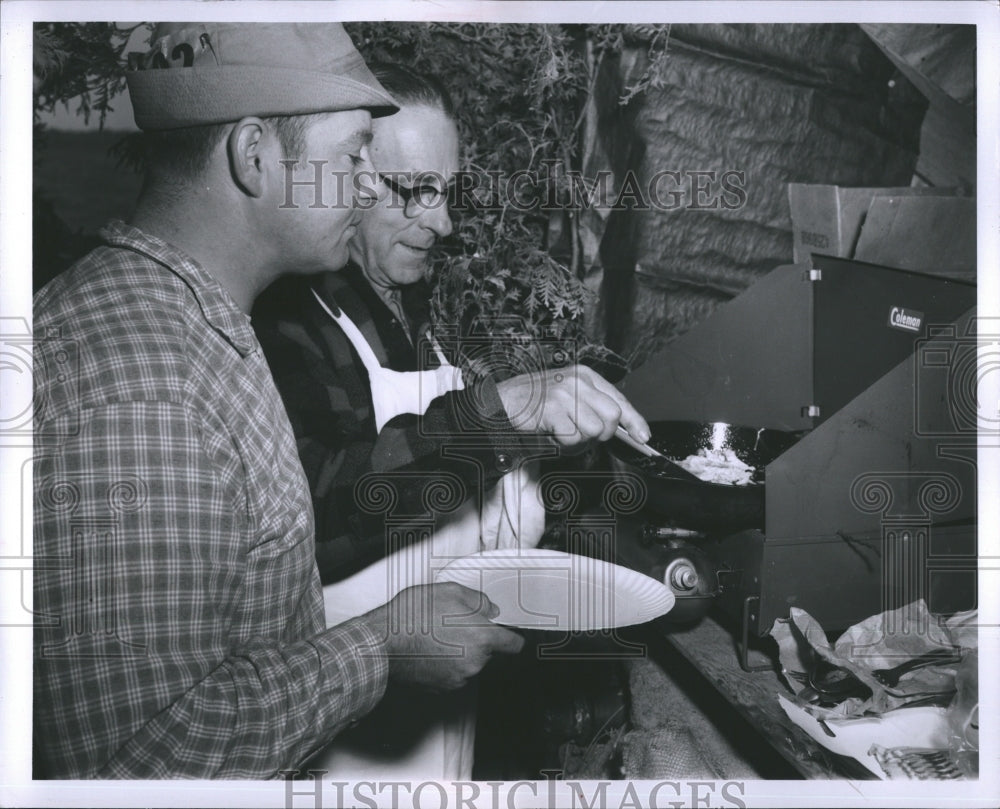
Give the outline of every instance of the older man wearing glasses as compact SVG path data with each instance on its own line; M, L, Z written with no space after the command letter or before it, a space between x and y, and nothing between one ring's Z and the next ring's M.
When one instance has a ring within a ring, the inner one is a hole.
M451 99L438 81L394 65L371 65L372 72L400 105L397 115L374 122L370 151L378 200L366 210L349 248L351 261L342 271L279 282L259 298L253 321L294 428L302 463L311 486L316 519L317 559L325 589L327 622L333 626L388 600L405 585L425 583L447 560L490 547L534 547L543 531L544 515L533 487L533 460L555 444L570 446L592 439L607 440L620 423L637 436L648 426L614 387L585 367L564 369L560 374L539 372L499 381L461 371L461 358L428 329L429 288L425 282L430 248L453 230L446 199L459 167L459 138ZM471 771L471 714L452 698L438 702L398 691L384 700L376 715L339 741L341 753L314 765L353 777L398 777L469 778Z

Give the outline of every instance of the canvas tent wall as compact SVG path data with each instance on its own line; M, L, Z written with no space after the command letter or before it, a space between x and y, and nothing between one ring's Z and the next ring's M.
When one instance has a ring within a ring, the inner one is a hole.
M643 67L644 48L641 28L620 59L604 66L596 90L582 156L585 175L609 168L619 181L631 173L641 190L658 181L661 203L582 213L582 223L596 247L589 256L588 283L601 294L591 320L596 336L637 364L776 266L792 261L792 235L787 189L789 183L814 183L847 186L902 186L928 181L916 175L922 142L930 140L924 124L929 98L906 74L907 57L927 62L926 26L887 26L866 31L854 24L735 25L672 25L667 62L660 83L623 108L617 103L622 90ZM955 102L968 112L973 104L974 29L971 44L965 26L954 26L960 35L942 36L942 41L956 56L936 59L948 90L963 97ZM937 180L969 185L968 167L943 172L948 156L937 157ZM952 152L968 163L966 140L951 132ZM722 177L728 172L731 185L741 183L743 195L722 189ZM907 54L906 41L919 42L922 51ZM889 36L892 51L875 38Z

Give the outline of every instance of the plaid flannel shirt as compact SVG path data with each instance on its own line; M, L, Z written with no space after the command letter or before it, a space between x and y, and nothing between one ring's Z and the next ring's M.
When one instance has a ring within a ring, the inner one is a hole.
M467 388L435 398L423 416L398 415L376 433L367 369L345 334L316 301L310 289L314 287L335 312L339 306L358 327L383 366L401 372L422 370L438 363L425 337L428 290L422 283L403 288L403 305L414 328L410 336L371 287L359 267L351 263L341 271L316 277L285 277L259 296L252 320L289 415L312 494L316 518L317 558L323 583L339 580L387 555L386 521L425 517L434 511L434 499L427 496L428 485L450 473L462 481L468 496L477 497L528 456L529 448L510 425L493 381L487 377L473 380L466 374ZM392 486L391 510L367 507L356 486L366 473L384 473L383 482ZM457 363L455 352L446 349L450 362Z
M35 300L35 724L36 778L266 778L296 767L351 722L369 711L384 693L388 666L383 642L359 619L325 631L309 496L290 427L248 318L210 275L178 250L120 222L102 232L109 246L98 248L39 292Z

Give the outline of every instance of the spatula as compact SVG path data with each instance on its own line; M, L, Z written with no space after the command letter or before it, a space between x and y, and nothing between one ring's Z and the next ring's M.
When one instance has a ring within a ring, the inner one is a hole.
M642 454L648 457L657 459L658 463L657 474L664 475L684 480L700 482L697 477L651 446L647 443L639 441L631 436L620 424L616 430L615 437Z

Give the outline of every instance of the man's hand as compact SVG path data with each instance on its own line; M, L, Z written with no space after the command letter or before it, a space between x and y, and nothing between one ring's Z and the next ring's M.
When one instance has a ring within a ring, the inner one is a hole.
M512 424L517 430L551 435L554 440L568 448L591 439L608 441L620 423L636 440L646 442L650 436L648 423L613 385L588 367L578 365L565 368L524 374L498 383L497 388L502 402Z
M385 638L390 667L390 679L439 691L455 690L462 687L484 667L494 653L517 654L525 641L515 632L490 622L499 612L484 594L454 583L408 587L387 604L363 616L376 633Z

